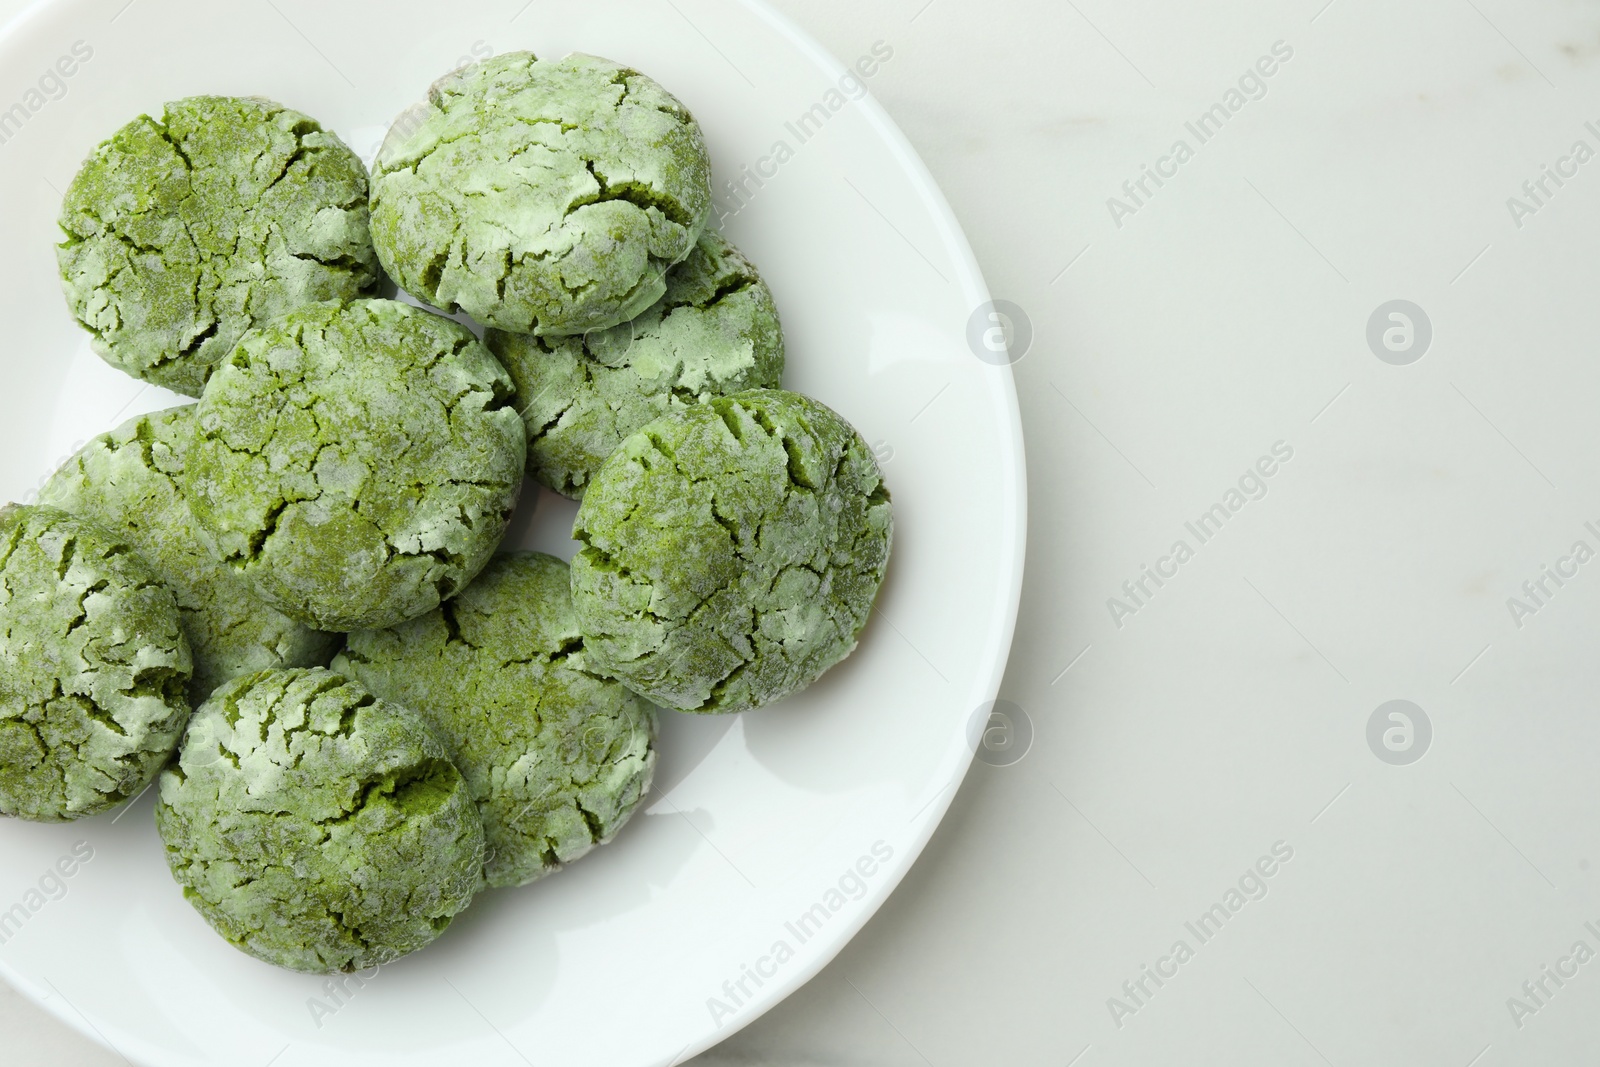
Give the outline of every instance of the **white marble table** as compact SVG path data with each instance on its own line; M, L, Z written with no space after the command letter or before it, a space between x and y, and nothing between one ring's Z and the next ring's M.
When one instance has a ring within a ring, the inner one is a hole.
M1026 310L1033 342L1016 369L1029 446L1032 512L1027 590L1005 692L1033 732L1031 750L1011 766L977 764L932 845L889 904L821 977L699 1061L708 1064L1414 1064L1576 1063L1600 1043L1599 787L1600 665L1591 640L1600 622L1600 472L1595 239L1600 218L1600 8L1570 0L1252 0L1199 4L1168 0L780 0L778 5L847 61L883 40L895 51L871 87L920 150L966 228L995 293ZM0 1060L23 1067L120 1063L3 990Z

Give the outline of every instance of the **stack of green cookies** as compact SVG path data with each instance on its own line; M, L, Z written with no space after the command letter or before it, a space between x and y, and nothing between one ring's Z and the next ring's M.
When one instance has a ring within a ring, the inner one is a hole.
M779 388L786 354L775 300L752 263L707 225L711 166L700 127L680 102L642 73L587 55L549 61L515 52L452 73L394 127L371 171L315 119L264 99L194 97L133 121L93 152L65 197L58 257L69 307L109 364L199 402L133 419L92 441L48 480L37 505L0 509L0 814L49 822L87 817L124 803L159 778L157 819L172 873L197 911L231 943L262 960L305 972L354 971L384 963L431 943L483 888L525 885L567 865L618 834L650 790L657 752L657 707L713 714L757 709L805 688L854 649L885 575L892 529L890 498L863 438L824 404ZM501 548L526 478L579 501L574 562ZM386 276L422 304L481 323L485 336L429 309L378 296Z

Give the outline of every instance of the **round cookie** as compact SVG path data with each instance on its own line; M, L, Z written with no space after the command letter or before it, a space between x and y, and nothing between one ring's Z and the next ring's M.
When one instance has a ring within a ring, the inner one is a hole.
M275 667L325 666L335 651L337 638L298 623L259 600L246 579L215 560L201 541L183 487L185 460L194 435L194 404L135 418L93 440L51 477L40 492L39 501L96 522L127 540L175 596L195 665L189 693L192 704L199 704L221 683L233 677Z
M56 254L72 315L94 335L93 347L106 361L128 373L186 395L199 396L214 365L229 354L245 331L309 302L354 298L372 290L381 278L369 235L366 172L360 160L338 138L305 115L261 98L194 97L167 104L161 120L140 116L94 150L68 189L59 220L65 237Z
M191 711L185 695L193 666L174 598L126 542L96 525L51 507L10 505L0 510L0 814L38 821L68 821L108 810L144 789L172 753Z
M429 612L475 577L500 543L522 485L527 433L510 402L513 386L503 368L464 326L396 301L312 305L249 335L215 373L195 413L197 434L186 463L185 493L215 556L251 579L257 594L294 620L328 632L387 627Z
M195 712L174 765L161 774L156 819L172 874L193 906L222 937L252 956L288 969L316 973L353 972L389 962L428 945L470 904L481 874L484 850L482 826L463 779L431 732L413 712L375 697L358 684L321 668L265 671L229 681Z
M766 705L807 686L852 651L870 613L887 565L892 531L891 500L870 450L856 431L826 406L796 393L754 389L664 415L625 440L598 472L579 509L573 536L584 544L572 564L572 589L588 663L656 703L687 712L736 712Z
M528 475L561 494L580 499L593 474L623 439L662 414L721 395L780 384L784 363L783 335L773 295L752 264L715 231L707 231L689 257L666 273L667 294L634 321L579 337L551 338L489 330L485 342L508 370L517 386L517 404L529 433Z
M432 613L390 630L353 632L333 668L361 682L380 697L416 710L435 732L466 779L482 817L488 849L484 878L489 886L517 886L544 876L614 838L648 791L655 764L656 710L617 682L600 678L588 668L571 601L567 564L538 552L498 555L470 587Z
M710 162L700 127L682 104L648 77L610 61L576 53L555 61L542 61L526 51L499 55L446 76L430 90L428 102L410 110L394 125L374 165L371 192L372 235L382 265L401 288L436 307L466 312L483 324L512 332L566 335L614 326L643 312L665 293L664 271L688 255L706 224L711 204Z

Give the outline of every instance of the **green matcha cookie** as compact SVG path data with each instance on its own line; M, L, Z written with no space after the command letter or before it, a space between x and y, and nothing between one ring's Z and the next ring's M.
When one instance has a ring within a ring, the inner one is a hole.
M404 290L439 308L465 311L486 325L513 332L563 335L610 327L642 313L665 293L664 271L688 255L706 224L711 203L710 162L700 127L684 107L651 79L610 61L576 53L555 62L519 52L500 55L448 75L431 89L428 100L398 120L374 164L371 201L373 239L385 270Z
M572 564L572 589L588 664L655 702L681 711L734 712L763 706L805 687L852 651L871 610L888 561L892 524L890 499L868 445L832 410L797 393L758 389L694 405L660 418L625 440L601 468L583 499L572 535L584 545Z
M186 694L193 665L174 598L128 544L109 531L52 507L11 505L0 510L0 814L40 821L69 821L112 808L144 788L171 754L190 714Z
M214 365L227 356L245 332L309 302L354 298L373 289L381 276L369 236L366 169L345 145L307 116L260 98L195 97L168 104L160 121L142 115L101 145L85 163L66 194L60 221L65 238L57 253L71 313L94 335L94 350L118 369L178 392L198 397Z
M197 436L186 462L185 493L215 556L251 579L257 594L294 620L325 631L382 628L425 614L466 585L489 560L505 531L522 485L527 433L509 401L514 387L502 367L464 326L416 308L387 300L304 307L272 326L252 332L216 371L196 411Z
M175 764L161 774L157 820L171 870L192 905L220 935L248 954L279 966L312 973L352 972L392 961L431 943L472 900L485 857L482 828L465 783L436 738L413 712L374 697L359 685L324 669L267 671L229 681L195 712Z
M354 632L333 667L383 698L416 710L428 723L465 776L482 818L488 847L485 880L491 886L519 886L553 872L613 838L648 791L655 763L656 710L622 686L589 671L571 602L568 566L554 557L530 552L498 556L466 590L431 614L390 630Z
M197 705L228 678L271 668L326 665L335 650L337 638L305 627L260 601L245 578L215 560L201 541L183 487L185 458L194 435L194 404L134 419L92 441L51 477L40 493L39 501L94 521L126 538L175 596L195 663L189 698Z
M719 235L708 230L687 260L667 272L667 294L637 319L581 338L551 338L489 331L485 341L517 383L517 403L529 433L528 474L563 495L579 498L601 464L624 438L667 411L747 389L779 386L784 363L783 337L773 296L751 263Z

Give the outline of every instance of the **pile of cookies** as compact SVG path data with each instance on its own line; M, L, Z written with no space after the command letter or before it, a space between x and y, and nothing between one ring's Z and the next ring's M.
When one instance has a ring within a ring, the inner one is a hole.
M109 364L199 402L133 419L92 441L48 480L37 504L0 509L0 814L46 822L85 818L126 803L159 777L156 821L182 892L224 938L259 959L309 973L367 969L427 945L485 888L526 885L615 837L651 788L659 706L684 712L741 713L797 693L850 653L869 616L887 565L893 519L882 477L861 435L822 403L779 388L786 353L775 301L753 264L708 226L711 167L700 127L679 101L642 73L587 55L549 61L514 52L450 73L394 125L371 170L312 118L261 98L191 97L128 124L92 153L64 198L58 256L69 307ZM526 478L579 501L574 562L500 548Z

